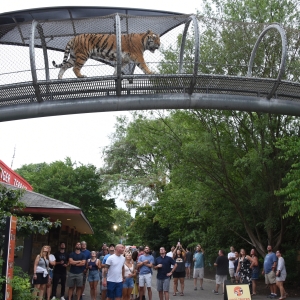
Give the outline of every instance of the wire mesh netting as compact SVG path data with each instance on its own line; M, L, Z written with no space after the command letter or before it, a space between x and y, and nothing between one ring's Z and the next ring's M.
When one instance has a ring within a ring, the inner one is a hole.
M190 15L168 14L129 15L125 13L119 13L121 34L144 33L149 29L160 36L160 47L153 52L144 51L144 60L155 76L143 76L143 71L137 66L131 63L125 70L122 78L120 95L130 95L165 93L182 93L191 92L191 86L196 93L220 93L263 96L267 96L274 85L274 81L282 66L282 50L283 44L279 31L271 30L265 35L256 52L251 78L246 78L251 54L258 37L268 24L262 24L231 22L197 16L197 23L194 22ZM43 101L116 95L116 79L121 77L115 77L116 61L105 59L94 53L82 68L82 72L87 78L77 79L71 67L64 74L62 80L58 80L59 68L53 67L52 62L62 63L66 45L73 37L82 34L116 34L116 14L100 15L84 18L79 10L71 10L67 12L58 10L56 18L48 19L41 14L32 14L38 23L32 42L34 47L30 49L31 37L33 28L32 20L16 16L9 22L0 22L0 54L1 60L0 83L0 105L23 103L38 101L35 90L37 85ZM285 72L276 94L284 99L298 100L300 70L299 47L299 31L295 28L284 28L287 39L287 57L284 65ZM37 82L33 87L33 76L36 72ZM183 38L185 41L184 48L181 48ZM182 68L179 72L180 56ZM186 37L182 34L187 27ZM195 56L197 48L200 54ZM196 40L199 30L199 41Z

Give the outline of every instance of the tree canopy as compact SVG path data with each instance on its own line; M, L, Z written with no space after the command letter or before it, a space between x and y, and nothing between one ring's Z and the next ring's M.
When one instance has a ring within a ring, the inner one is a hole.
M4 232L6 225L6 218L12 216L17 216L17 232L19 236L28 236L34 233L46 234L52 227L57 227L61 225L59 221L52 222L47 218L42 218L42 220L36 220L30 215L25 216L22 212L26 205L21 201L22 196L25 191L18 189L12 189L4 185L0 184L0 228L1 232ZM0 243L0 249L2 249L4 241L3 236L1 234Z
M175 243L180 237L186 245L193 245L199 241L206 245L206 249L233 244L237 247L255 247L261 255L265 254L266 244L271 243L275 248L280 246L293 247L288 240L299 243L299 233L291 229L295 225L294 213L298 213L296 181L298 167L297 160L291 155L286 155L288 148L295 155L298 143L289 143L299 137L299 118L289 116L248 112L207 110L178 110L175 111L135 113L131 122L125 119L119 119L111 145L104 150L104 186L108 189L115 188L126 194L128 201L140 202L136 215L142 225L146 221L169 230L168 243ZM279 21L285 29L287 34L288 53L285 79L299 81L299 23L300 9L298 1L293 0L277 1L258 0L260 1L205 0L203 10L198 13L200 36L199 72L209 74L246 75L252 50L259 35L268 24ZM276 78L281 60L281 37L275 29L267 33L259 47L254 61L253 76L268 78ZM159 67L160 73L176 73L178 69L178 58L182 36L179 35L174 45L170 45L161 49L163 59ZM184 59L185 73L191 73L193 69L194 42L193 29L188 33ZM289 176L293 176L294 195L288 201L286 194L290 192ZM150 209L146 203L156 200L154 208ZM134 231L137 236L142 236L137 226Z
M98 250L103 242L107 241L114 221L111 217L111 212L115 205L114 199L106 199L103 193L102 194L99 190L102 185L99 172L95 166L90 164L88 165L74 163L70 158L66 158L65 161L56 161L49 164L44 163L24 165L16 171L32 185L35 191L48 196L74 205L81 208L91 224L96 234L84 237L87 241L90 247Z

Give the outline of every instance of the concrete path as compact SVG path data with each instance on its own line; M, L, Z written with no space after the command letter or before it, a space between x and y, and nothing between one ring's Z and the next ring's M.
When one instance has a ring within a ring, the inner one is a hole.
M222 289L219 289L219 295L212 294L212 291L215 287L215 280L205 279L203 286L204 290L200 290L198 284L198 288L195 292L193 284L193 279L186 279L185 282L184 296L179 296L177 293L177 296L173 296L173 280L172 278L170 288L170 300L201 300L199 299L208 300L223 300L225 295L222 295ZM156 289L156 271L154 271L152 282L152 293L153 295L152 300L159 300L158 293ZM261 299L267 300L268 290L266 289L264 294L257 295L252 297L252 300L263 300ZM89 289L89 285L87 281L85 291L85 296L83 296L83 300L91 300ZM97 300L101 299L99 293L99 284L98 286L98 293ZM148 300L148 296L146 294L146 300ZM291 298L293 299L300 299L299 296L298 298ZM237 300L242 298L237 297ZM199 285L199 280L198 283Z

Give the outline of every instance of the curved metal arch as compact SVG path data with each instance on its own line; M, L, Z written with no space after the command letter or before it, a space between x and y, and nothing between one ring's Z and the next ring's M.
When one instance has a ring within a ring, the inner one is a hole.
M193 94L194 88L196 81L196 77L198 73L199 63L200 43L200 37L199 30L198 21L195 15L191 15L185 25L182 38L180 50L179 63L179 74L182 73L183 63L183 55L186 41L186 37L189 26L192 20L194 25L195 33L195 52L194 63L193 78L190 85L189 94Z
M248 67L248 71L247 75L248 77L252 77L252 70L255 56L259 45L262 39L269 30L274 29L278 30L281 36L282 44L282 51L281 62L278 75L273 87L269 94L265 97L269 100L272 98L278 87L280 83L282 77L285 71L286 58L287 54L287 42L286 33L282 26L278 23L273 23L265 28L261 33L258 38L254 47L252 51Z
M46 81L50 81L49 68L48 58L47 51L45 38L44 36L42 26L35 20L32 21L31 30L31 34L29 44L29 50L30 60L31 70L33 85L37 99L38 102L43 102L43 101L37 80L37 76L35 58L35 42L34 44L35 36L35 32L37 28L41 40L41 44L42 46L44 59L45 69L45 73Z

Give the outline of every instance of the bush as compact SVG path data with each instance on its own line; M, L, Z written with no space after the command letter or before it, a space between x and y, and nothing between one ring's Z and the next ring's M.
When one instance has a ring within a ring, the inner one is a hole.
M28 274L23 272L21 268L16 266L14 268L14 276L11 282L12 288L12 293L13 299L24 300L32 300L33 298L32 294L33 288L31 287L30 278Z

